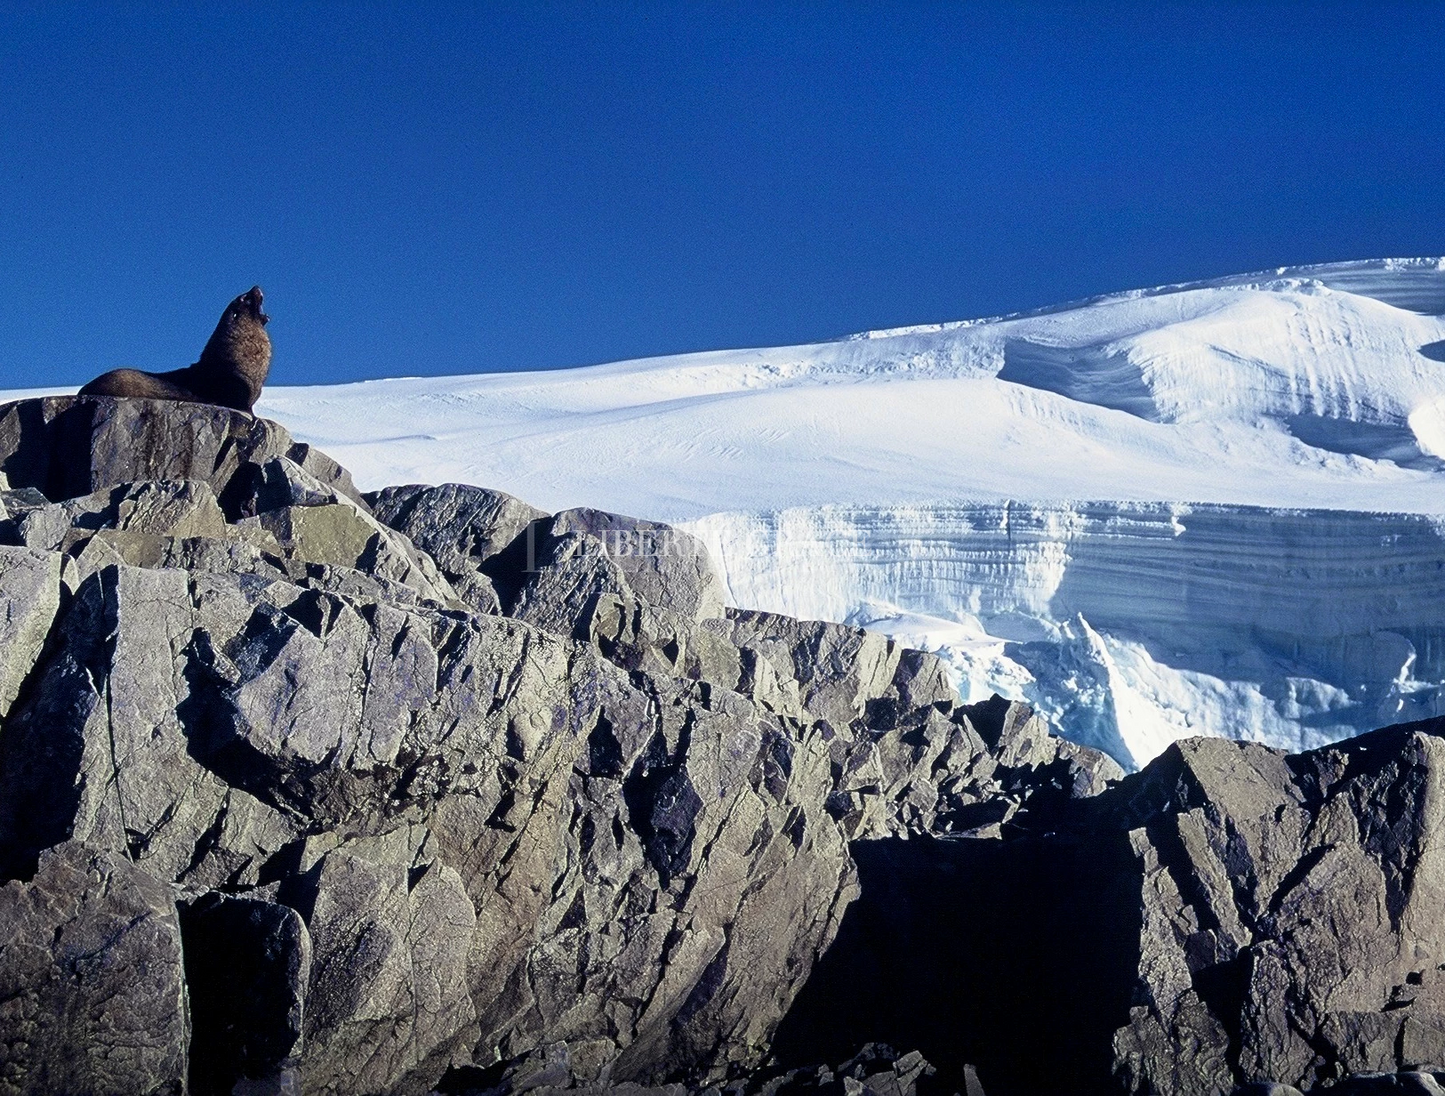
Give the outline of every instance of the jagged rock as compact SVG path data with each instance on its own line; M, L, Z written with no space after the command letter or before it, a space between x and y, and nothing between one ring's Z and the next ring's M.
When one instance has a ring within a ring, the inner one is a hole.
M299 822L232 785L197 761L193 696L199 607L191 578L183 571L109 567L86 579L58 626L53 655L37 673L31 695L11 713L0 739L0 862L9 876L23 873L40 850L74 837L133 860L160 879L202 884L256 881L260 864L296 834ZM203 576L223 588L237 580Z
M1427 1072L1411 1071L1403 1071L1395 1073L1362 1073L1348 1076L1326 1090L1339 1096L1369 1096L1410 1093L1416 1096L1442 1096L1445 1092L1437 1076Z
M426 823L440 878L454 869L477 916L470 991L489 1044L522 1048L559 1030L600 1042L620 1077L725 1063L754 1054L836 926L851 880L840 834L821 808L828 782L826 753L816 735L795 743L735 694L638 693L623 675L574 644L502 618L440 614L376 604L363 613L341 596L232 576L111 566L83 583L31 702L0 738L0 823L14 859L76 834L131 856L161 879L253 885L302 826L380 829L410 814ZM315 951L311 994L316 993L326 938L307 915ZM450 1059L392 1062L387 1077L405 1068L440 1073ZM406 895L407 870L396 867L392 885Z
M485 963L509 974L501 992L479 1002L485 1045L521 1050L564 1038L580 1056L579 1075L594 1081L610 1062L609 1079L653 1082L681 1074L715 1076L756 1061L778 1019L833 932L853 889L840 834L821 808L827 778L826 755L816 735L795 741L763 722L741 696L675 687L644 696L619 696L546 788L511 800L499 831L477 830L454 799L432 823L443 852L459 864L494 864L471 887L488 944ZM562 817L539 814L533 804L561 800ZM545 889L530 881L539 875L552 881Z
M61 557L55 553L0 547L0 721L4 720L41 653L59 608Z
M721 618L724 613L724 592L722 583L702 543L693 536L668 525L580 507L554 514L546 531L552 538L584 533L600 540L609 559L620 569L635 595L657 613L690 622Z
M463 600L479 611L495 613L502 609L498 593L484 568L516 541L519 555L525 556L529 546L524 534L530 526L550 515L504 493L468 485L446 484L436 487L414 485L388 488L366 495L378 519L409 537L418 547L431 555ZM536 534L533 529L530 546L535 560ZM523 570L533 564L524 558L519 565ZM509 590L517 584L513 575Z
M1445 866L1431 836L1441 824L1444 747L1437 722L1392 728L1294 757L1256 745L1198 739L1176 744L1141 773L1090 805L1113 825L1129 827L1142 873L1143 924L1138 975L1141 1002L1115 1040L1121 1074L1135 1092L1170 1075L1177 1092L1209 1092L1236 1080L1273 1080L1304 1088L1350 1073L1443 1064L1402 1058L1436 1057L1445 1046ZM1216 1048L1193 1065L1180 1065L1176 1048L1189 1038Z
M507 614L550 632L587 642L609 645L606 653L615 660L612 648L625 637L635 643L657 639L657 625L650 612L646 627L637 619L644 610L622 573L596 538L577 534L544 539L529 577L522 582L516 600L506 607Z
M273 578L288 578L281 546L269 532L228 526L223 535L214 537L180 537L102 529L72 547L65 559L64 582L73 595L86 578L105 567L118 564L149 569L176 569L237 574L255 574Z
M512 568L509 574L495 567L506 613L548 630L594 644L610 660L626 669L697 678L720 659L716 637L699 626L723 618L722 584L699 540L669 526L594 510L575 509L532 524L505 552L494 558ZM736 679L721 682L734 688Z
M1056 738L1028 706L995 699L962 707L941 662L933 655L900 647L881 635L843 625L795 619L757 611L727 610L727 621L708 624L738 646L743 670L738 688L772 711L821 724L833 759L834 790L828 807L851 838L930 832L997 833L1028 799L1068 799L1095 794L1124 773L1106 754Z
M780 1033L780 1051L816 1061L833 1039L856 1038L865 1031L919 1048L942 1067L964 1056L976 1061L991 1091L1024 1093L1043 1090L1050 1076L1068 1076L1077 1092L1215 1094L1255 1080L1317 1091L1348 1075L1388 1072L1396 1086L1404 1072L1438 1070L1445 1043L1445 867L1434 838L1441 824L1445 720L1380 730L1342 744L1292 756L1257 745L1206 738L1177 742L1148 767L1092 798L1059 799L1031 821L1037 790L1010 825L1040 835L1006 841L854 841L863 894ZM1000 940L1025 941L1033 955L999 954ZM1045 938L1050 958L1043 969L1036 964ZM1075 969L1083 954L1092 970Z
M27 498L8 507L14 516L0 526L0 536L33 548L64 551L75 564L66 568L65 581L72 592L86 576L111 563L252 573L289 578L314 577L316 566L367 574L376 581L409 588L422 600L460 609L462 603L432 560L399 534L377 521L364 506L319 480L287 457L274 457L250 468L246 490L228 486L232 503L247 515L230 524L205 481L171 481L124 484L58 503Z
M754 1089L760 1096L790 1096L795 1093L824 1093L845 1096L916 1096L921 1082L925 1082L937 1072L918 1051L901 1054L885 1043L868 1043L855 1055L835 1068L796 1069L768 1081Z
M837 828L826 815L827 755L816 734L795 740L736 694L675 686L642 692L585 648L510 620L370 604L254 577L111 566L82 583L31 700L0 736L0 830L13 863L76 834L130 856L158 877L203 885L255 886L267 874L294 877L278 853L305 828L383 831L411 817L424 824L439 874L454 869L475 915L468 987L487 1045L523 1049L561 1030L591 1043L598 1068L612 1061L618 1078L727 1068L756 1054L832 933L850 894L851 872ZM451 1059L377 1053L391 1079L428 1085ZM307 913L315 954L323 955L322 935ZM315 960L310 995L322 976Z
M348 843L322 854L313 868L289 884L287 898L304 909L312 947L299 1074L305 1092L346 1094L356 1092L423 1093L455 1061L468 1062L479 1032L467 980L467 956L477 921L458 873L440 863L413 863L403 843L372 840Z
M799 1096L815 1093L825 1096L912 1096L953 1091L933 1080L936 1071L917 1050L902 1054L883 1043L869 1043L839 1066L820 1065L787 1070L765 1069L722 1085L701 1089L701 1096ZM621 1096L689 1096L700 1091L680 1084L649 1086L623 1083L579 1081L574 1072L571 1050L565 1043L554 1043L514 1061L503 1063L489 1070L463 1069L448 1074L439 1087L439 1096L519 1096L524 1092L537 1096ZM965 1066L963 1096L985 1096L973 1068Z
M74 841L45 851L30 882L13 881L0 888L0 924L6 928L0 948L0 1091L19 1094L85 1093L106 1096L185 1093L189 1036L180 931L171 890L117 856Z
M458 573L469 566L475 567L504 551L532 522L544 519L550 515L502 492L463 484L446 484L436 487L417 485L390 487L365 495L379 520L407 535L418 546L430 554L445 571Z
M169 481L117 485L84 496L19 511L11 524L15 541L28 547L51 551L67 549L99 530L180 537L225 535L225 518L208 483L189 481Z
M831 623L804 621L760 611L728 610L726 632L737 647L754 650L770 661L779 678L798 682L801 705L816 718L826 720L834 727L845 727L865 715L868 701L883 697L893 682L903 649L881 634ZM956 700L950 688L947 699Z
M407 538L377 520L366 506L337 491L285 457L278 457L258 466L253 496L243 500L243 508L252 514L237 521L238 528L264 529L275 537L287 559L356 570L415 589L419 596L440 606L463 608L456 594L431 557L416 548Z
M858 892L849 836L1047 833L1071 821L1071 806L1118 775L1093 753L1061 743L1022 705L959 705L939 660L861 630L723 609L721 585L697 542L663 525L581 509L548 517L500 494L459 487L390 489L374 495L380 522L335 465L265 422L215 408L69 398L0 408L0 537L40 547L0 548L0 584L12 640L0 654L0 836L0 873L21 880L68 840L180 890L195 1026L193 1091L415 1092L480 1071L540 1090L562 1054L570 1088L757 1083L774 1034ZM1060 865L1050 846L983 838L970 843L1031 882L1016 899L1042 911L1036 876ZM897 1056L829 1074L842 1091L911 1092L923 1060ZM972 1096L978 1077L950 1050L951 1083ZM850 1046L808 1060L838 1060L879 1033L849 1029ZM994 876L969 868L970 903ZM1434 1046L1424 1027L1401 1036L1412 1048Z
M506 496L450 485L443 488L397 488L370 495L387 519L443 552L454 575L471 565L489 567L507 596L506 613L548 631L593 645L605 658L630 671L698 679L740 691L770 712L793 723L818 722L833 757L834 785L829 808L850 836L998 827L1038 788L1066 797L1092 794L1123 774L1105 755L1057 739L1023 706L962 711L941 661L861 629L722 608L722 588L699 542L667 526L590 510L570 510L545 519ZM974 733L970 719L983 721L985 736ZM463 527L453 532L445 524L454 514Z

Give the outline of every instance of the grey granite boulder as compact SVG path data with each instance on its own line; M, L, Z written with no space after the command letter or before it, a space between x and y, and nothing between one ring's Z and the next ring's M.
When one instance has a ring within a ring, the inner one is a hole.
M287 898L304 909L311 942L310 978L307 985L303 1043L297 1069L306 1093L425 1092L450 1064L469 1062L478 1033L468 982L467 957L477 919L457 873L439 862L419 865L388 855L387 842L363 841L322 853L314 867L290 885Z
M723 1076L757 1062L773 1028L831 936L853 889L841 836L821 805L827 779L826 755L815 735L795 741L780 728L767 726L742 697L675 689L655 694L613 690L592 730L511 790L491 822L466 798L441 803L430 824L439 853L462 871L478 913L477 965L495 972L488 992L477 996L484 1045L507 1057L559 1040L569 1043L578 1074L588 1080L655 1081L673 1076Z
M119 485L60 502L18 510L10 525L14 542L29 547L51 551L67 549L100 529L179 537L224 535L226 520L209 485L203 481L162 481Z
M180 930L171 889L115 855L74 841L45 851L33 879L0 886L0 923L5 929L0 947L0 1091L33 1096L68 1093L120 1096L155 1094L179 1096L187 1091L187 1057L190 1038Z
M11 489L35 488L53 501L83 496L108 487L144 481L205 479L224 506L234 494L248 494L259 466L272 457L285 456L343 494L360 501L348 473L328 457L308 445L294 442L284 429L272 422L218 406L103 397L62 396L21 401L0 407L0 469Z
M826 719L836 728L863 718L869 701L884 696L892 683L904 649L879 633L818 621L802 621L776 614L744 610L728 610L726 632L736 647L752 649L768 659L780 679L797 681L802 706L816 718ZM954 699L951 688L947 697Z
M724 611L722 583L700 541L670 526L588 509L575 509L532 523L492 565L505 612L539 627L594 644L606 658L623 668L673 676L701 677L717 658L717 637L701 625L722 619Z
M22 873L40 850L73 837L131 859L158 878L212 884L255 879L262 862L296 834L299 822L232 785L197 761L195 684L198 617L204 614L186 571L109 567L86 579L57 627L51 657L37 670L29 697L12 712L0 737L0 861L9 875Z
M1291 757L1259 746L1198 738L1177 744L1140 774L1090 805L1113 825L1129 827L1142 874L1143 924L1138 968L1140 1004L1115 1039L1120 1072L1132 1091L1143 1091L1166 1075L1180 1092L1207 1092L1236 1080L1270 1080L1306 1088L1352 1073L1445 1065L1445 866L1433 839L1442 824L1445 748L1438 722L1384 729L1343 744ZM1176 1049L1186 1039L1216 1049L1182 1064Z
M536 551L536 525L550 515L502 492L462 484L445 484L437 487L414 485L388 488L366 495L378 519L400 532L433 558L463 600L481 612L500 612L501 603L491 575L499 571L510 576L509 591L517 585L513 570L527 567L527 550ZM521 557L517 567L506 567L501 555L515 543L514 555Z
M442 607L464 607L431 556L415 547L408 538L375 519L368 506L318 479L288 457L275 457L258 466L253 493L241 499L242 508L250 515L236 521L238 530L264 530L276 539L286 559L364 571L372 576L411 587L422 598Z
M1416 1096L1442 1096L1445 1092L1438 1075L1422 1071L1399 1071L1393 1073L1381 1072L1352 1074L1327 1089L1331 1093L1340 1096L1384 1096L1388 1094L1412 1094Z
M721 618L725 612L723 583L703 545L694 537L672 526L580 507L554 514L546 531L552 538L584 533L600 541L609 559L619 568L636 596L658 613L693 622Z

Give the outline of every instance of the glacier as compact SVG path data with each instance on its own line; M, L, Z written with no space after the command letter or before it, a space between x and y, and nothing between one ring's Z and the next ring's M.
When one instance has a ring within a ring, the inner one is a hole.
M958 673L961 691L972 701L998 691L1030 702L1072 737L1139 765L1177 738L1203 733L1306 749L1384 724L1445 713L1445 523L1434 516L1207 505L1108 502L1042 506L1012 503L884 508L824 507L713 515L687 524L723 563L732 602L875 628L941 654Z
M1036 705L1065 734L1137 767L1182 735L1220 735L1298 749L1445 710L1441 574L1445 551L1445 259L1389 259L1289 268L1102 296L1027 313L870 332L804 346L714 351L551 371L389 379L334 386L268 388L256 409L347 464L363 487L452 480L502 489L550 510L586 505L679 523L704 539L721 564L733 603L879 629L944 656L969 698L995 691Z

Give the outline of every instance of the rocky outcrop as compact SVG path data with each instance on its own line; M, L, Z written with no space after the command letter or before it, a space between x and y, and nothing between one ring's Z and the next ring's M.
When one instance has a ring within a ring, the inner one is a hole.
M1432 1092L1445 1072L1444 720L1395 727L1294 757L1248 743L1188 739L1127 778L1104 756L1059 740L1022 704L961 704L939 660L863 630L732 608L698 541L660 524L583 509L548 515L499 493L451 484L356 494L345 472L269 423L212 408L101 399L51 399L0 407L0 924L0 1092L649 1093L1035 1093Z
M360 501L349 474L327 456L303 443L297 443L277 424L212 405L186 404L167 415L154 401L104 398L54 397L7 404L0 408L0 469L10 490L32 488L54 502L79 497L107 487L149 481L201 480L207 483L230 515L240 517L245 499L256 497L254 480L263 464L272 457L284 456L344 496Z
M1233 1090L1429 1091L1445 1061L1445 883L1438 848L1443 723L1402 726L1293 758L1255 745L1191 739L1127 779L1106 757L1057 739L1026 707L998 700L962 705L938 660L863 630L731 608L700 544L665 525L583 509L548 515L499 493L454 484L357 494L343 469L266 422L213 408L102 399L50 399L0 408L0 910L12 940L0 943L0 1091L408 1093L632 1092L842 1093L1227 1093Z
M1195 739L1172 748L1144 772L1095 803L1101 822L1128 832L1141 876L1143 921L1135 1006L1114 1040L1118 1071L1129 1092L1168 1085L1173 1092L1202 1093L1227 1089L1234 1080L1280 1082L1306 1088L1365 1072L1445 1067L1445 861L1438 846L1445 781L1445 723L1435 721L1374 732L1345 744L1291 757L1254 745ZM1186 1042L1211 1050L1183 1062L1175 1049Z
M739 1096L925 1096L937 1092L952 1092L955 1088L939 1082L936 1069L917 1051L902 1053L883 1043L868 1043L843 1063L785 1070L769 1069L723 1088L705 1089L709 1094ZM631 1084L599 1084L578 1080L573 1073L568 1046L557 1042L519 1060L488 1070L455 1071L441 1096L517 1096L521 1093L548 1096L684 1096L689 1090L681 1084L646 1086ZM968 1066L962 1076L960 1096L984 1096L976 1071Z
M492 1068L507 1076L561 1045L570 1086L760 1084L774 1033L858 893L851 836L924 831L1002 788L1000 758L1019 776L995 830L1039 792L1081 794L1108 765L1059 743L1017 708L961 708L934 660L859 631L731 612L701 546L666 526L583 509L549 516L496 493L455 486L356 494L345 472L274 425L217 408L101 398L24 401L0 412L0 869L23 943L0 951L15 1022L49 1027L10 1027L0 1081L17 1091L161 1092L421 1093ZM847 1084L891 1074L878 1091L912 1092L923 1059L884 1064L852 1063ZM106 960L89 983L61 942L93 938Z
M501 604L487 564L515 542L525 551L529 540L520 538L532 524L548 517L545 513L502 492L467 485L447 484L436 487L417 485L390 487L364 496L380 520L406 536L434 560L461 597L478 612L500 613ZM535 532L531 541L534 550Z
M1027 802L1012 820L1013 839L959 841L918 836L853 843L861 890L832 946L779 1031L774 1051L787 1062L823 1060L866 1037L917 1047L944 1072L970 1061L994 1094L1047 1092L1218 1094L1240 1091L1429 1091L1445 1065L1445 948L1445 877L1438 848L1445 719L1380 730L1339 745L1293 756L1252 744L1198 738L1175 744L1147 768L1090 798Z
M731 608L698 541L660 524L582 509L547 515L501 493L451 484L357 494L343 469L266 422L214 408L71 397L0 407L0 923L0 1092L602 1093L969 1093L1162 1093L1431 1091L1445 1065L1445 874L1440 855L1443 721L1395 727L1297 757L1233 741L1186 740L1127 779L1106 757L1055 738L1028 708L998 699L962 705L938 660L863 630Z

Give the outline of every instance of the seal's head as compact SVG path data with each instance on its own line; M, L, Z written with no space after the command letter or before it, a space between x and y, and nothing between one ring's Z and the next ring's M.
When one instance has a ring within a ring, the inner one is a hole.
M249 291L237 297L228 305L219 322L213 338L245 338L248 331L262 338L266 337L259 329L269 321L269 317L263 310L263 292L259 286L253 286Z

